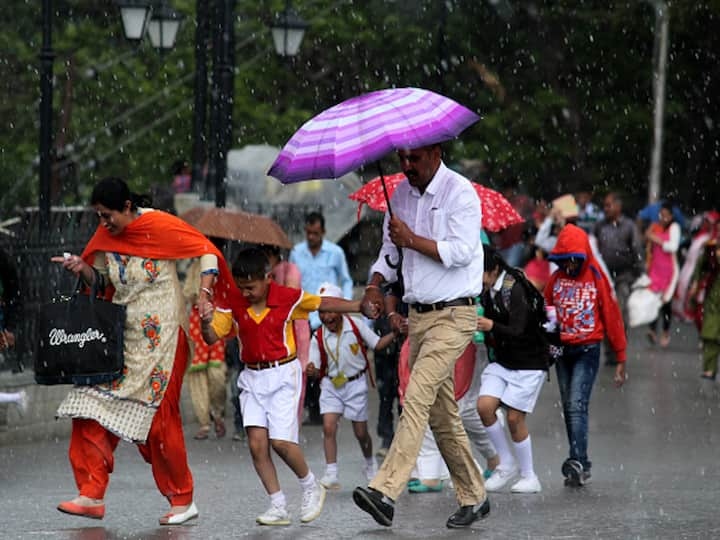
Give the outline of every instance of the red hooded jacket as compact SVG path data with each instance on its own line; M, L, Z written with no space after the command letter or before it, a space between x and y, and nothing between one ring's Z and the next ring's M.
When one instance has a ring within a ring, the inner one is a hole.
M560 232L557 243L548 258L555 262L570 258L577 258L583 261L577 276L570 276L560 269L553 273L545 289L546 305L556 307L562 343L566 345L576 345L600 342L606 334L619 362L625 362L627 343L623 321L619 305L608 280L593 257L587 234L577 226L568 223Z

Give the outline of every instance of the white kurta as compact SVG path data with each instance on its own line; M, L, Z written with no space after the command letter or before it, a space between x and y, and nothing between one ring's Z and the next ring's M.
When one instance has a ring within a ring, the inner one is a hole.
M73 388L58 409L57 417L86 418L96 420L107 429L129 442L145 442L155 413L160 405L172 374L178 339L178 331L181 325L187 329L187 318L174 260L161 260L99 252L95 258L95 267L106 276L115 289L113 302L127 306L127 314L124 333L124 368L122 376L108 384Z

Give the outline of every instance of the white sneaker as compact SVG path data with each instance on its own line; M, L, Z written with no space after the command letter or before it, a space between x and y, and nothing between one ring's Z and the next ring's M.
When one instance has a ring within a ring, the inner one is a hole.
M310 489L306 490L303 494L301 509L301 522L305 523L310 522L317 518L322 511L326 495L326 489L318 482Z
M494 492L501 491L510 484L513 479L517 476L519 471L516 465L508 469L501 468L503 466L498 466L493 472L489 479L485 483L485 489L489 492Z
M29 399L25 390L19 391L20 397L17 403L18 409L21 415L25 416L27 413L29 405Z
M285 507L281 507L271 504L268 510L267 510L256 518L256 522L261 525L277 526L290 525L290 516Z
M377 465L374 461L372 465L366 465L363 470L368 482L370 482L376 475L378 471L378 469Z
M324 476L320 480L320 484L325 488L329 490L337 490L341 488L338 478L337 474L331 474L326 472Z
M521 477L516 483L512 485L511 490L512 493L537 493L541 492L541 485L537 476L534 473L532 476L526 477Z

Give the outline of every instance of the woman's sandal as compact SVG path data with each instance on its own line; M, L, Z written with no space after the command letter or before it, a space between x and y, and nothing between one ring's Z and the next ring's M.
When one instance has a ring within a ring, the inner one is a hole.
M62 512L67 514L96 519L103 519L105 512L105 504L87 505L81 505L71 501L63 501L57 507L57 509Z
M444 483L441 479L438 484L432 485L425 484L421 482L415 485L409 486L408 491L411 493L420 493L441 492L443 489L443 485Z
M194 439L199 440L205 440L209 438L210 427L208 426L202 426L194 436Z
M199 514L199 512L194 502L192 502L186 511L179 513L172 513L170 512L159 518L159 525L178 525L183 524L190 520L197 518Z

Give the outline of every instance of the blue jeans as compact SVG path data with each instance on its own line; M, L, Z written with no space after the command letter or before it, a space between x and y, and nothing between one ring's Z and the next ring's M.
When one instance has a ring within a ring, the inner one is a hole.
M556 368L569 444L569 457L580 462L587 471L592 465L587 456L588 436L588 419L589 403L593 386L599 366L600 343L586 345L564 346L563 354L556 364Z

